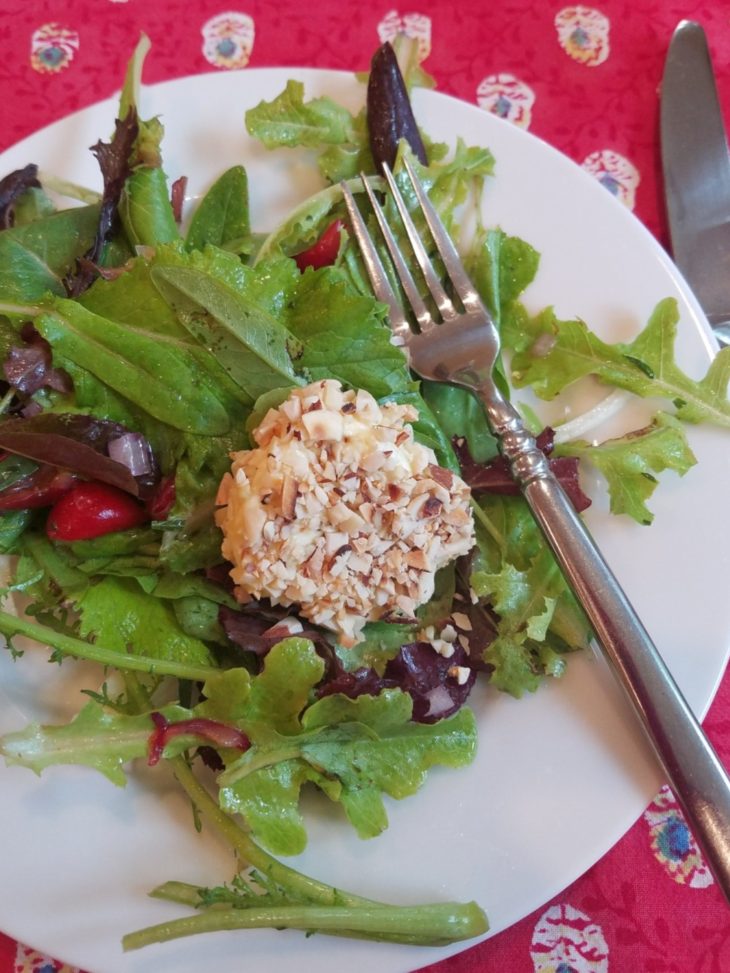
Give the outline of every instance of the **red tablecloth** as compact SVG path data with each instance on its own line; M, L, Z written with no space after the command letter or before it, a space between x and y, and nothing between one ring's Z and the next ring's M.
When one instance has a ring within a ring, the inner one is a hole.
M664 242L657 136L659 82L669 37L680 18L698 19L708 30L722 101L730 106L730 17L726 3L715 0L596 0L596 6L573 6L553 0L419 0L395 10L389 2L356 3L237 0L235 9L219 0L63 0L33 0L26 4L0 0L2 122L0 150L65 114L112 94L119 86L126 60L142 29L152 38L154 54L144 72L149 82L213 70L239 70L251 66L298 65L364 70L377 43L399 29L418 36L440 90L504 115L548 141L594 173ZM671 797L665 790L615 848L569 888L512 928L453 959L427 968L432 973L470 973L499 970L544 973L671 973L720 973L730 970L730 913L692 842ZM0 934L0 973L69 969ZM730 679L727 675L705 725L723 760L730 761Z

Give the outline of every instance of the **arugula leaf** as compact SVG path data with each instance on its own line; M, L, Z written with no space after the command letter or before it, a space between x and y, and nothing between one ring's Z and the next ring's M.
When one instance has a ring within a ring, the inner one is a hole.
M503 312L512 305L535 277L539 265L540 255L534 248L518 237L509 236L500 229L490 229L477 234L465 258L467 269L474 283L493 316L496 324L500 327Z
M348 818L362 837L373 837L388 826L381 791L399 799L415 792L423 784L428 768L437 763L455 767L472 760L475 743L475 726L471 711L464 709L451 718L432 725L411 723L412 698L399 690L385 690L376 697L363 695L354 700L334 694L307 706L324 666L310 642L300 639L286 639L267 654L264 671L252 679L250 693L239 723L254 744L249 751L229 765L220 778L220 803L225 810L242 813L258 840L279 854L294 854L303 849L307 837L298 807L301 786L308 781L315 783L332 800L341 801Z
M126 786L126 774L123 766L130 760L145 756L153 727L149 715L134 716L119 714L104 708L95 701L87 703L69 724L44 726L33 722L20 731L0 737L0 751L8 764L24 766L39 774L49 766L73 764L87 766L101 772L116 786ZM190 716L188 711L173 705L164 708L161 712L172 722ZM171 756L182 751L189 742L183 737L168 742L164 756Z
M427 191L432 202L439 212L446 225L451 229L455 229L456 208L467 200L470 190L473 189L478 197L485 179L493 174L495 159L489 148L478 146L468 146L462 138L458 138L453 155L447 160L424 167L411 159ZM413 193L409 182L404 180L398 183L410 197ZM405 144L401 143L402 151L405 151Z
M80 633L83 638L92 637L111 650L182 662L207 665L213 663L210 651L203 642L186 634L177 621L171 604L146 593L131 579L107 577L83 591L75 600L81 617Z
M521 335L512 364L514 383L521 387L529 384L541 398L550 399L582 377L593 375L602 381L644 397L660 397L673 401L678 418L691 422L706 421L730 427L730 402L727 397L727 387L730 380L730 350L722 349L712 362L702 381L691 380L677 365L674 356L678 311L676 300L668 297L657 305L643 331L629 344L607 344L592 333L581 320L558 321L551 308L531 320L523 320L529 330ZM536 340L541 340L546 351L537 355L533 351Z
M611 513L627 514L639 523L647 525L653 521L653 515L645 503L657 487L658 481L654 475L670 469L683 476L696 462L680 423L670 415L659 412L648 427L596 445L584 441L568 442L556 447L561 455L573 456L589 461L605 476L609 488Z
M522 497L481 496L473 508L476 516L478 553L473 563L470 580L471 588L480 599L486 599L498 614L496 639L486 647L483 659L495 668L490 680L496 687L519 697L525 692L537 689L543 675L560 676L564 668L564 652L586 646L591 631Z

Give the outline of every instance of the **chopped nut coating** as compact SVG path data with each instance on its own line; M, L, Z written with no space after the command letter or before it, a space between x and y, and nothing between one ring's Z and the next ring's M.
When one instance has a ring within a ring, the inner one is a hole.
M253 434L257 448L232 454L232 471L223 478L218 494L216 520L224 535L221 552L232 565L231 574L239 601L267 597L275 604L298 605L304 618L335 632L344 646L357 644L366 621L397 617L408 618L433 595L435 571L472 548L474 538L469 489L457 475L438 467L433 451L415 441L410 423L418 417L413 406L388 403L381 406L367 391L346 391L333 379L295 389L280 407L269 411Z

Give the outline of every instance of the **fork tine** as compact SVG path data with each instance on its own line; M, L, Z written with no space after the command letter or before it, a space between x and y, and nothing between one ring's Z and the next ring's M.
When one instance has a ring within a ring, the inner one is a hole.
M383 237L387 246L390 256L407 298L422 332L434 325L433 319L418 290L411 273L399 248L394 235L386 219L381 206L369 184L366 175L362 173L361 178Z
M452 320L457 316L457 312L445 291L435 271L418 231L415 226L388 164L384 162L381 167L403 223L413 251L429 290L444 320Z
M408 159L404 157L404 163L430 231L451 281L464 306L469 310L482 309L481 300L465 270L459 254L442 221ZM386 172L386 178L390 175Z
M340 184L353 230L376 298L389 307L389 319L391 330L401 344L406 344L412 334L409 322L397 296L390 284L381 260L371 236L363 219L353 195L344 181Z

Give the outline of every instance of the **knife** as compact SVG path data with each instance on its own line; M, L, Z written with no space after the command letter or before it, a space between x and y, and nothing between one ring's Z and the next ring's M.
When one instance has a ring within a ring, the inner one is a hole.
M730 155L705 33L698 23L686 20L679 23L670 42L661 87L660 129L663 172L672 254L677 265L697 297L720 344L730 344Z

